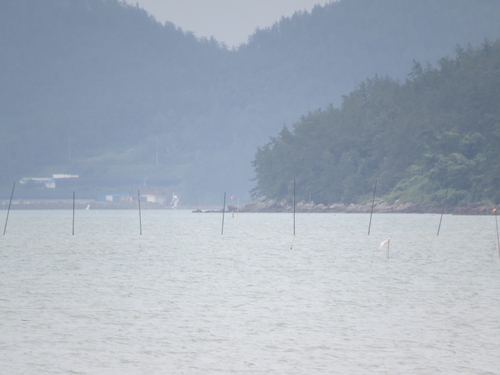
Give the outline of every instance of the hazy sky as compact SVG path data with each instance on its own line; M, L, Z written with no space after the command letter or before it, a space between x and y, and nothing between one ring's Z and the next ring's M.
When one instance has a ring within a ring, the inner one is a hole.
M192 31L198 37L213 37L219 41L226 43L229 47L236 46L247 41L249 35L253 34L257 27L262 28L271 26L283 16L287 17L293 15L294 11L303 10L309 11L317 4L324 5L331 0L126 0L126 2L134 5L137 4L161 22L169 21L187 31Z

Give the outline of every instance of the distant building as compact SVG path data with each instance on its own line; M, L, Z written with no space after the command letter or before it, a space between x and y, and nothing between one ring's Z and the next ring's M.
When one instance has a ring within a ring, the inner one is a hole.
M55 188L55 181L51 178L37 178L25 177L20 180L20 184L29 186L34 187L36 187Z
M53 174L52 177L54 179L58 179L75 178L79 178L79 175L63 174Z
M21 179L20 182L21 184L30 186L35 187L56 188L56 184L57 180L70 179L79 178L79 175L61 174L52 174L52 178L46 177L36 178L38 177L26 177Z
M130 194L126 193L120 193L116 194L112 194L102 195L98 196L97 200L103 202L132 202L133 198Z
M155 195L151 194L143 194L142 197L145 197L147 202L156 203L161 205L165 205L166 199L165 197Z

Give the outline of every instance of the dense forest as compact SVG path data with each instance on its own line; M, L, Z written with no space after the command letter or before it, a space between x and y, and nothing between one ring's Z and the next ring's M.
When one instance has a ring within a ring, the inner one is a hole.
M478 48L457 48L456 58L442 58L435 68L415 62L411 73L404 85L386 76L366 80L356 89L344 98L340 109L331 107L310 113L295 124L292 131L286 127L266 145L258 150L254 164L257 175L257 185L253 194L281 200L290 199L292 180L296 180L296 199L326 204L339 203L364 203L370 199L376 179L378 183L377 191L389 202L441 203L448 189L448 202L453 205L483 202L493 204L500 204L500 38L493 42L486 41Z
M256 31L244 45L231 50L213 39L200 38L169 23L161 24L143 10L116 0L18 0L0 2L0 187L7 191L9 186L23 177L41 177L57 173L80 174L79 183L86 187L97 186L116 190L141 186L153 186L179 193L184 204L219 202L223 190L246 201L254 184L251 162L258 146L262 145L285 124L290 124L304 114L332 104L339 107L342 97L368 77L389 75L397 80L404 80L414 60L434 63L442 56L452 55L457 43L465 48L500 37L500 2L491 0L341 0L277 21L272 27Z

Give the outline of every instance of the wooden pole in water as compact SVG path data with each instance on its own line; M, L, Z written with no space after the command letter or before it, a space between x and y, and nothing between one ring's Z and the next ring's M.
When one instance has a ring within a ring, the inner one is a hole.
M14 190L15 188L15 183L14 181L11 194L8 209L5 223L3 235L5 235L8 221L11 205L13 197Z
M497 245L499 253L499 259L500 257L500 241L498 225L497 214L497 210L498 209L494 208L493 211L495 215L496 227L497 241Z
M138 205L139 217L140 231L140 235L142 235L142 222L141 213L140 196L140 192L138 189Z
M221 235L223 235L224 227L225 208L226 202L226 191L224 194L224 200L222 212L222 222Z
M377 180L376 178L375 182L373 194L372 206L371 209L369 225L368 232L368 236L370 233L372 219L372 216L374 207L374 203L376 194Z
M446 201L448 192L448 188L446 191L444 200L443 207L438 228L437 235L438 236L440 232L440 230L442 219L444 214Z
M293 204L292 202L293 208L293 238L292 243L290 249L294 248L293 247L294 242L295 238L295 233L296 223L295 219L296 209L296 196L295 191L296 193L295 186L295 178L293 181Z
M72 229L72 235L74 235L75 219L75 191L73 191L73 212Z
M296 231L296 222L295 218L296 214L296 189L295 178L293 181L293 234L295 237Z

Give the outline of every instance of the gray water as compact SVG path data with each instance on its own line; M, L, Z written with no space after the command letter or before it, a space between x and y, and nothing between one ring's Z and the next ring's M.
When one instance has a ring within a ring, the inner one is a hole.
M296 237L292 236L292 214L226 214L223 236L221 233L221 214L196 214L185 211L143 211L141 236L137 211L91 211L77 211L73 237L71 211L11 211L6 234L0 238L0 374L454 374L500 374L500 269L494 216L444 216L440 234L436 235L440 215L374 214L369 237L367 233L369 214L299 214L296 218ZM386 248L377 250L381 242L391 237L389 260Z

